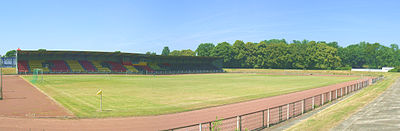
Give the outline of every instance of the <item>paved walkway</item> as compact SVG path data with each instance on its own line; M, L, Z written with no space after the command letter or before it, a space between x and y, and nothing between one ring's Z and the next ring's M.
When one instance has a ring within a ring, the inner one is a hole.
M398 79L392 86L374 101L346 120L336 127L331 130L357 130L361 131L370 130L396 130L396 131L400 130L400 79Z

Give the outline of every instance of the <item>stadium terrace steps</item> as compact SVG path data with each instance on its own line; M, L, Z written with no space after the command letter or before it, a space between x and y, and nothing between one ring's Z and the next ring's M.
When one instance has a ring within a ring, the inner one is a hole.
M148 66L147 62L140 62L136 64L132 64L134 65L132 66L140 71L154 72L154 70L152 68L148 67Z
M126 68L124 68L122 64L118 62L108 61L106 61L104 62L109 64L112 71L115 72L126 72Z
M91 62L87 61L78 61L87 72L96 72L97 71L96 68Z
M66 61L70 68L72 72L85 72L85 70L79 62L75 60L66 60Z
M140 65L134 65L135 68L141 71L155 72L154 71L154 70L149 67L145 65L146 66Z
M111 72L111 70L109 68L105 67L102 66L100 61L90 61L96 68L98 72Z
M142 66L147 66L147 62L138 62L140 63L131 64L135 66L137 65Z
M138 72L138 70L134 67L133 66L131 62L124 62L122 63L123 65L128 71L133 72Z
M30 72L31 72L35 69L40 69L44 71L42 72L49 72L49 69L48 68L43 66L43 64L44 60L30 60L28 61Z
M28 63L27 61L18 61L18 72L26 72L24 73L29 72L29 68Z
M154 70L157 71L161 71L166 70L157 65L157 63L149 63L148 66L149 67Z
M67 64L64 60L49 60L50 64L51 63L53 64L49 67L51 67L51 71L54 72L70 72L70 70Z

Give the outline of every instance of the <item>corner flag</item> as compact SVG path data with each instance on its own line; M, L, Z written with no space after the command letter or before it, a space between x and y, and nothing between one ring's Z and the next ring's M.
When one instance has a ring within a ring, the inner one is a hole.
M102 95L103 91L101 90L100 89L97 93L97 95L100 95L100 111L102 111Z
M103 91L101 90L100 89L97 93L97 95L102 95Z

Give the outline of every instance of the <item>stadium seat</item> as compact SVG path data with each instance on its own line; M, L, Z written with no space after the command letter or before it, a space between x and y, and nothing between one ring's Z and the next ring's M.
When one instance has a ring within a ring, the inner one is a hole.
M29 68L28 63L27 61L18 61L18 72L23 73L25 73L29 72Z
M133 66L131 62L124 62L122 63L123 65L128 71L133 72L138 72L138 70L134 67Z
M144 65L134 65L134 67L140 71L154 72L155 71L146 65L142 66Z
M79 62L75 60L66 60L66 61L69 66L71 70L71 72L74 72L79 73L77 72L81 73L79 72L85 72L85 70Z
M28 61L30 72L31 72L35 69L40 69L44 71L42 72L49 72L49 68L48 67L43 65L44 60L30 60Z
M141 62L133 64L132 64L134 68L135 68L139 71L146 72L144 71L150 72L154 72L154 70L149 67L148 68L148 63L146 62Z
M147 66L147 62L140 62L138 63L131 64L134 65L137 66L135 65L143 66Z
M51 63L50 68L52 72L70 72L70 70L67 64L64 60L48 60L50 61L47 61Z
M126 72L126 68L124 67L123 66L121 63L112 61L105 61L106 64L107 62L110 66L112 71L115 72Z
M99 61L90 61L96 68L98 72L111 72L111 70L109 68L105 67L104 67L100 64L103 62Z
M87 72L96 72L97 71L95 66L89 61L84 61L86 60L82 61L78 61Z
M157 65L159 64L156 63L148 63L148 66L152 69L156 71L161 71L166 70L164 69Z

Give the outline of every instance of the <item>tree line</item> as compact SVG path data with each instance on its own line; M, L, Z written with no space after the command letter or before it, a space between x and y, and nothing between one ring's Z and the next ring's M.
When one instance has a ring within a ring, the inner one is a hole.
M161 55L184 56L215 56L223 58L223 66L226 68L262 68L266 69L270 68L277 69L342 69L361 68L379 68L388 66L395 67L400 66L400 53L398 45L392 43L389 47L376 43L362 42L344 47L339 46L337 42L313 41L305 40L301 41L295 40L289 43L284 39L273 39L269 40L265 40L258 43L250 42L244 42L240 40L236 40L233 44L226 42L222 42L215 45L212 43L200 43L195 51L189 49L185 50L176 50L169 52L169 47L165 47Z

